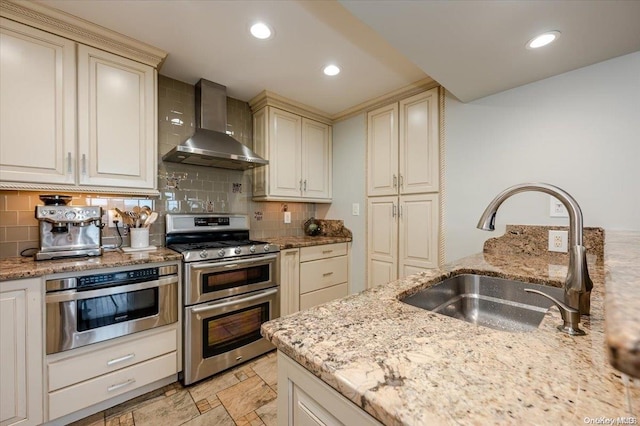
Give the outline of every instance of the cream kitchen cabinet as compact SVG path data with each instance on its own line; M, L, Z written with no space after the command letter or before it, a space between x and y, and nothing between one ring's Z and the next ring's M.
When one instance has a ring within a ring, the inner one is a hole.
M282 425L329 425L333 426L342 425L382 425L377 420L290 358L278 350L278 388L277 411L278 423Z
M337 243L290 249L281 251L280 257L281 315L285 315L309 308L335 299L347 296L349 292L349 243Z
M13 425L37 425L43 423L43 329L42 304L43 282L38 278L0 282L0 387L2 395L0 399L0 424L4 426Z
M368 179L367 196L381 196L437 192L439 188L439 156L438 93L437 89L432 89L396 103L368 112L368 147L367 151Z
M96 29L86 22L76 23L73 18L38 4L2 2L0 63L1 87L0 189L55 190L74 192L94 192L151 195L157 195L157 72L155 67L160 61L146 54L144 49L152 48L102 28ZM33 27L40 25L45 31Z
M437 194L419 194L396 197L368 197L368 281L370 287L384 284L402 277L416 273L429 268L434 268L438 266L438 219L439 203Z
M332 157L331 126L272 106L267 106L254 113L254 151L269 161L269 165L254 169L254 187L253 198L257 200L301 201L314 202L331 202L332 187Z

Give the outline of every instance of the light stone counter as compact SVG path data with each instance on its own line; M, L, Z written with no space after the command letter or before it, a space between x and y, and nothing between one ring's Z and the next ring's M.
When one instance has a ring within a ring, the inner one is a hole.
M572 337L555 330L561 322L559 311L552 307L538 329L527 333L509 333L474 325L407 305L397 300L453 274L474 272L560 286L567 268L552 264L545 258L496 252L472 256L442 268L412 276L264 324L262 331L279 349L381 422L388 425L470 424L584 424L584 418L621 417L640 414L640 385L623 385L620 372L612 368L607 356L604 313L605 265L594 256L589 256L589 267L594 286L591 298L591 315L580 324L588 335L581 337ZM624 302L630 306L626 325L634 323L627 333L619 333L608 324L607 331L620 338L622 345L639 337L640 287L637 281L624 287L619 278L639 273L637 236L608 232L605 237L607 289L614 300L607 300L607 308ZM623 257L617 257L620 250L628 253ZM606 321L620 320L609 315Z
M102 256L92 257L36 261L31 257L16 257L0 259L0 281L42 276L58 273L82 271L113 267L182 260L182 255L170 249L160 247L153 251L142 251L126 253L119 250L105 252Z

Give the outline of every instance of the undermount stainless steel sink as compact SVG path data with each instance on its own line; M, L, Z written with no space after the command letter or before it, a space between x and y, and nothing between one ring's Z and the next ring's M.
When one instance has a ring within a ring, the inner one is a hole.
M538 290L557 299L562 300L563 296L563 289L518 281L473 274L462 274L446 279L431 287L400 300L403 302L420 308L475 324L499 330L515 332L525 332L535 330L540 324L546 312L554 303L546 298L525 292L525 288Z

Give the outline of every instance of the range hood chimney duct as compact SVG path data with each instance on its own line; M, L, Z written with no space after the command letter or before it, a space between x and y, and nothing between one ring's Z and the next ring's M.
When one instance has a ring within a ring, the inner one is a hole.
M201 78L195 86L195 96L196 130L193 136L174 148L162 157L164 161L203 166L239 170L245 170L269 164L268 161L260 157L248 148L230 136L226 132L227 121L226 96L226 87L221 85Z

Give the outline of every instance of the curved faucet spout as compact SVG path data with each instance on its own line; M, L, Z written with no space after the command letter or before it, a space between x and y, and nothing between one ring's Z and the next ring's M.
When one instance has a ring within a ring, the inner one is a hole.
M517 193L532 191L547 193L557 198L567 209L569 216L569 266L568 273L565 283L565 303L577 310L582 314L589 314L590 308L590 293L593 285L588 273L586 259L586 251L583 245L583 218L581 210L577 202L570 194L558 187L544 183L524 183L507 188L495 197L489 204L483 213L477 225L478 229L495 231L495 221L497 210L506 199Z

